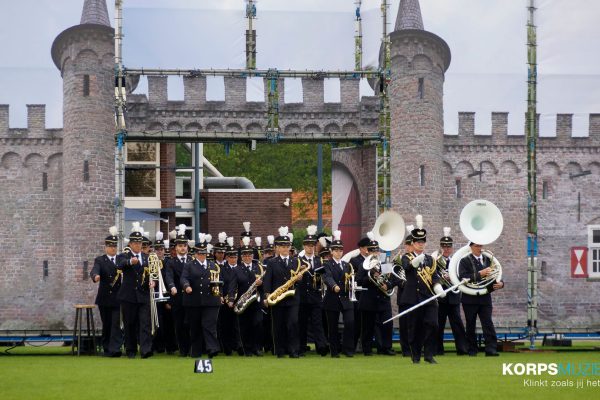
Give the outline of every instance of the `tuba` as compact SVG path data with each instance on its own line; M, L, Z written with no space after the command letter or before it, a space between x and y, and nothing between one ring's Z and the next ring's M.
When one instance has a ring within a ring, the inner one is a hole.
M376 241L379 243L379 247L386 252L394 250L401 245L405 234L405 224L401 215L393 211L388 210L379 215L372 230Z
M489 201L480 199L472 201L463 208L460 217L460 228L466 238L470 241L479 244L485 245L494 242L501 234L503 227L503 218L501 213L497 206ZM480 282L469 282L463 285L459 286L459 290L468 295L483 295L490 292L489 287L502 279L502 266L496 257L488 250L483 250L482 254L491 259L491 263L490 267L493 272ZM458 275L458 267L461 259L470 254L470 247L466 245L454 253L450 261L448 272L452 283L456 284L460 282Z

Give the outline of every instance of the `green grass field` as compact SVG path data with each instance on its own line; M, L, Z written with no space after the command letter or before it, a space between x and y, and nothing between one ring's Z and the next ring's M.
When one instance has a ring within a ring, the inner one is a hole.
M414 366L408 358L382 356L345 358L335 359L313 355L298 359L277 359L270 355L262 358L226 357L220 355L213 359L214 372L210 374L194 374L194 359L160 355L147 359L112 359L88 356L72 357L66 347L17 347L5 354L6 347L0 347L0 399L9 399L189 399L428 399L538 399L599 398L600 386L590 387L586 381L599 381L600 377L529 376L548 381L572 381L574 387L524 387L524 376L502 376L502 363L600 363L600 352L592 350L597 343L584 342L575 344L571 351L557 351L534 353L504 353L497 357L458 357L452 353L438 357L438 365L423 363ZM577 380L582 380L584 388L576 388Z

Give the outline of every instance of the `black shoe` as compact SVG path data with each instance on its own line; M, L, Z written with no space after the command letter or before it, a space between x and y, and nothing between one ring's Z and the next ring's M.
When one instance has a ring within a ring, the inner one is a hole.
M340 355L336 353L332 353L331 356L333 358L340 358Z
M438 364L436 360L432 357L430 358L425 358L425 361L431 364Z
M141 355L141 357L142 359L146 359L151 357L153 356L153 352L151 351L146 353L145 353Z
M330 351L326 348L319 348L321 349L317 349L317 353L321 355L322 356L326 356L329 352Z
M169 355L174 355L175 353L175 351L166 351L166 354Z
M283 354L277 354L277 358L283 358L286 356Z
M469 352L468 355L470 357L476 357L477 355L477 353Z
M391 356L395 356L396 354L396 352L392 349L386 349L381 352L381 354Z
M247 357L252 357L253 355L254 354L249 352L244 355Z
M214 352L209 352L208 355L209 358L211 359L216 356L218 355L218 351L212 351Z
M226 350L228 351L224 351L224 353L226 356L230 356L232 355L232 351L230 350Z
M177 356L182 357L188 357L188 354L184 353L181 353Z
M414 364L419 364L420 362L420 358L412 358L413 365Z
M307 355L303 352L301 352L297 354L299 355L297 356L301 357L305 357Z
M258 357L262 357L263 355L263 353L262 352L257 350L258 351L253 352L254 355Z
M364 356L371 356L374 354L371 352L364 352L364 354L363 352Z
M349 352L343 352L343 353L345 356L350 358L354 356L353 353Z
M434 355L439 356L444 356L445 354L445 352L438 352Z
M457 356L461 356L468 355L468 352L461 351L457 351Z
M486 352L485 355L487 357L495 357L499 356L499 353L497 352Z
M127 356L130 359L134 359L136 357L136 353L128 353Z
M300 357L298 353L291 353L289 357L290 358L298 358Z
M412 357L412 354L409 352L403 352L402 355L404 357Z
M111 353L110 352L108 356L112 358L118 358L122 356L122 355L121 351L116 351L118 352Z

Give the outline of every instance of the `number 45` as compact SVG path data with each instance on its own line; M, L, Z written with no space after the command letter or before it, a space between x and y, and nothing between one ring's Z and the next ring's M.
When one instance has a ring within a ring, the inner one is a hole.
M212 360L208 359L202 359L196 361L195 369L194 373L212 373L213 371Z

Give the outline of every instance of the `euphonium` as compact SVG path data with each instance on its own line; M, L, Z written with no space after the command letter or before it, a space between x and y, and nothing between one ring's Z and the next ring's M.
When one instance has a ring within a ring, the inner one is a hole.
M396 287L390 289L391 283L388 279L385 274L382 273L381 263L380 263L379 259L371 255L366 257L363 263L363 267L367 272L370 281L382 292L387 296L390 297L394 294ZM378 273L376 277L375 275L376 271Z
M453 286L449 276L448 270L448 266L444 258L440 252L437 250L430 255L436 261L437 265L437 272L440 282L444 288L447 288ZM458 288L454 290L453 289L452 293L459 293L460 291Z
M261 274L256 276L256 279L253 284L249 287L247 291L241 295L234 305L233 309L236 314L242 314L252 303L258 299L258 290L257 282L262 279L266 272L263 268L261 263L259 261L259 268L262 272Z
M306 264L302 263L304 266L299 269L294 276L292 276L289 280L279 287L268 296L267 299L268 304L272 306L276 304L287 297L295 295L295 290L290 288L298 281L302 278L303 274L309 270L310 266ZM302 265L299 258L299 266Z

